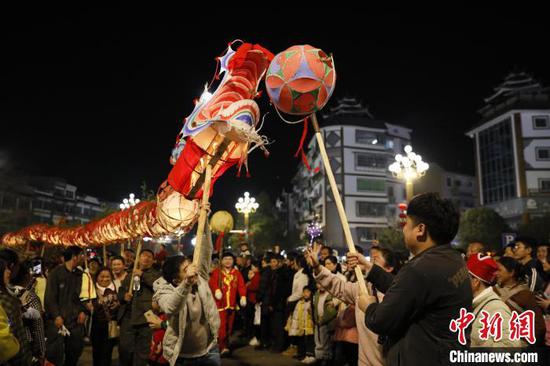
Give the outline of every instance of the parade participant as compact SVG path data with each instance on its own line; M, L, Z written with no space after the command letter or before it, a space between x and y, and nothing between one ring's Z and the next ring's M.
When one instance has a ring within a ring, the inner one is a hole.
M539 292L544 290L543 277L539 271L536 259L532 257L536 247L534 239L526 237L519 237L515 239L514 252L514 257L522 266L520 276L525 278L525 282L532 292Z
M318 283L335 297L343 300L346 304L355 306L355 315L358 334L358 364L362 366L370 365L377 366L381 366L385 364L382 352L382 347L378 342L378 335L374 333L366 327L364 320L364 312L359 309L357 302L359 299L359 286L357 282L347 281L334 274L319 263L319 252L322 247L318 244L314 244L313 248L307 250L305 254L308 264L313 268L314 278ZM366 258L356 252L355 256L360 256L360 262L366 262ZM394 268L384 268L385 271L391 272ZM349 253L346 258L350 259L354 256ZM351 260L352 264L358 261ZM349 269L353 272L353 267Z
M238 269L234 267L234 255L229 252L224 252L222 256L221 268L216 268L210 277L209 284L215 298L220 317L220 327L218 339L221 355L223 356L229 353L229 337L231 336L237 308L237 295L240 307L244 308L247 304L246 299L246 286L243 278Z
M113 256L110 263L112 272L114 277L113 282L118 293L122 283L126 277L128 273L126 270L126 267L124 258L120 256Z
M537 304L536 298L525 282L526 277L523 276L522 266L519 262L512 258L504 257L497 262L498 268L496 274L497 280L497 284L494 288L495 293L507 304L511 311L516 311L518 315L529 309L534 312L534 331L537 345L544 344L546 328L542 310ZM526 341L522 340L524 346L528 345Z
M95 284L97 297L92 300L93 313L91 329L91 336L93 363L94 366L110 366L112 357L112 352L119 334L116 322L116 313L120 305L117 295L116 288L113 282L113 276L111 272L108 268L100 268L95 277Z
M82 278L83 272L77 267L83 262L83 253L81 248L74 246L70 246L63 253L64 264L56 267L48 274L45 296L46 330L46 359L55 365L76 366L84 348L85 324L87 310L79 298L82 286Z
M134 279L133 288L130 288L130 284L132 275L126 276L119 290L118 296L121 306L118 316L120 327L120 338L119 347L120 361L121 365L143 366L147 365L150 344L152 333L144 314L152 308L153 284L160 276L159 272L153 268L154 260L154 254L151 250L143 249L139 256L139 268L133 272Z
M19 366L30 366L32 361L32 354L31 349L23 323L21 309L21 303L18 298L12 295L8 290L8 286L12 272L9 267L8 263L1 259L0 260L0 307L6 311L7 319L11 332L16 338L19 345L19 350L16 355L12 357L8 363L8 365Z
M511 315L511 311L508 307L493 290L491 286L495 281L498 268L497 264L490 256L484 256L480 253L476 253L468 257L467 267L471 277L470 279L473 295L473 313L475 317L472 323L471 334L471 347L521 347L521 340L510 340L510 334L509 323ZM496 341L493 336L486 339L480 339L480 330L483 324L480 320L483 316L482 311L487 312L491 317L498 313L502 318L502 332L501 339Z
M219 313L213 295L209 286L209 271L213 248L209 228L206 224L206 234L203 239L198 258L198 267L189 260L182 260L179 268L180 274L178 280L174 281L175 275L169 276L164 284L159 284L153 299L168 316L168 323L163 342L163 355L172 365L220 366L220 356L216 341L220 324ZM167 270L163 269L163 276L166 277Z
M459 222L459 212L451 201L442 199L436 193L426 193L414 197L408 205L406 221L403 231L405 244L414 257L394 276L367 261L360 262L368 274L367 278L377 289L385 294L383 301L378 303L376 297L362 295L358 303L361 310L365 311L365 322L368 328L377 334L386 336L384 347L387 352L387 361L389 365L435 365L445 363L448 359L450 350L460 350L461 346L457 341L457 335L450 330L450 322L459 316L460 309L464 308L469 312L472 308L472 293L467 269L461 255L451 247L450 242L456 235ZM359 259L364 258L350 253L347 258L350 265L357 264Z
M11 329L11 322L2 306L0 304L0 364L4 364L18 354L20 347L16 337L12 334Z
M34 361L40 364L44 362L46 353L45 334L43 318L43 307L41 302L34 290L35 282L31 275L29 262L23 262L19 267L18 271L11 281L10 292L19 298L25 311L22 316L24 325L27 333L27 338L30 340L33 358Z

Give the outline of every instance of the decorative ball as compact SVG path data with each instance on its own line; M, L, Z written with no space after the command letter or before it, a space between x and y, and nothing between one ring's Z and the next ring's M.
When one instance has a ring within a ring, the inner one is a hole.
M210 220L210 226L212 231L216 233L220 233L222 232L227 233L233 229L234 221L232 216L229 212L225 211L216 211L212 216Z
M336 76L332 58L320 49L307 45L300 45L291 47L275 56L268 69L266 76L266 89L271 100L278 109L285 113L293 115L307 115L315 112L323 108L334 91Z

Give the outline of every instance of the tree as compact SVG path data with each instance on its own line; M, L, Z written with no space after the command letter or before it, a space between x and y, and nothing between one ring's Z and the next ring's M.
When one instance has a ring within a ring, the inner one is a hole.
M404 242L404 239L402 230L389 227L389 228L382 229L378 235L378 240L381 245L386 247L398 253L403 254L407 254L408 252Z
M498 213L493 210L488 208L481 207L471 209L465 212L461 217L458 236L461 246L465 248L470 242L480 242L484 244L488 250L498 250L502 247L501 242L501 233L511 230L505 220Z
M545 214L544 216L531 218L528 223L520 225L519 230L520 234L524 236L528 236L536 239L538 244L544 243L548 243L550 238L550 214Z

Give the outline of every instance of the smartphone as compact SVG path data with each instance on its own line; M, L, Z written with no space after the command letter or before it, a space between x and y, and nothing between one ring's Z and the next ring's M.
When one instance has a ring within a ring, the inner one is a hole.
M151 310L148 310L148 311L143 314L148 322L158 321L162 320Z
M39 260L34 260L31 265L31 274L34 275L38 275L38 276L42 274L42 262Z

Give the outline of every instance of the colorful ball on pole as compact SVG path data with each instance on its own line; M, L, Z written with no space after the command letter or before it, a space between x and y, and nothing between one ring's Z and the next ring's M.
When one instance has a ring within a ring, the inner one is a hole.
M307 115L322 109L329 99L335 87L336 76L333 59L320 49L307 45L300 45L291 47L275 56L268 69L266 77L266 88L269 96L274 105L282 112L293 115Z

